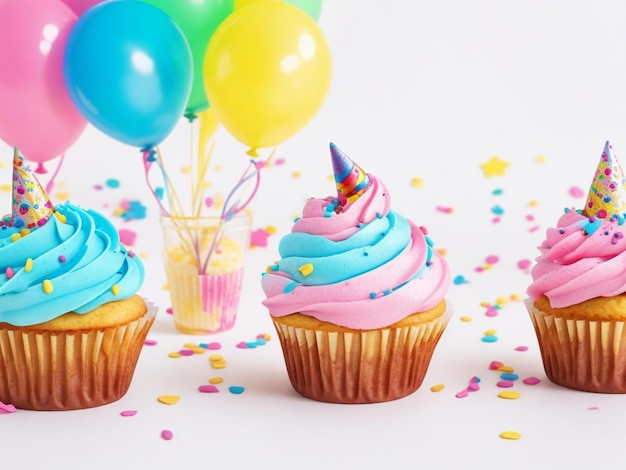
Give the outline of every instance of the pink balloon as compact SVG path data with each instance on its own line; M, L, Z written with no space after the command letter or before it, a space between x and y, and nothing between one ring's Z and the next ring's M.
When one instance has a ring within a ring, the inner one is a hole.
M74 105L66 89L63 68L64 49L69 34L77 19L76 14L60 0L1 0L0 5L0 138L9 145L18 147L29 161L42 163L63 154L77 139L86 127L87 122Z
M106 0L63 0L63 2L73 10L79 17L86 11L97 4L101 3Z

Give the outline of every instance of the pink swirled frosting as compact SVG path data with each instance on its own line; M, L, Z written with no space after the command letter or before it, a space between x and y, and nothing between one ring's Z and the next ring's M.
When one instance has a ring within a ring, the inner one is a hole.
M533 281L526 292L533 301L544 295L548 298L552 307L559 308L570 306L593 298L615 296L626 292L626 240L623 233L626 229L623 216L613 216L606 219L587 217L577 210L567 209L557 223L556 228L548 228L546 238L539 247L541 253L531 272Z
M302 217L295 222L291 232L282 238L279 247L280 261L269 267L260 282L267 298L263 302L272 316L278 317L298 312L337 325L355 329L372 329L386 327L414 313L431 309L443 299L450 285L449 269L444 259L433 249L431 241L419 227L390 208L390 196L382 181L369 173L370 185L356 200L336 211L339 204L338 198L310 199L306 202Z

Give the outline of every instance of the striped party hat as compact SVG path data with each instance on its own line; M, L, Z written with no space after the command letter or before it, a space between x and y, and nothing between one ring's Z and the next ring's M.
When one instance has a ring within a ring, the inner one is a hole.
M334 176L338 195L339 202L342 206L357 199L362 194L366 191L370 183L369 176L334 144L330 143L330 148L332 160Z

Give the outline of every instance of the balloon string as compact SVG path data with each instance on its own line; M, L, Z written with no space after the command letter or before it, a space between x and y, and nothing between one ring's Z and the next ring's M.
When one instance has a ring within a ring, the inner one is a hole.
M60 157L59 163L58 164L50 179L46 185L45 187L45 191L47 194L51 193L54 187L54 182L59 172L64 161L65 156L65 152L63 152Z

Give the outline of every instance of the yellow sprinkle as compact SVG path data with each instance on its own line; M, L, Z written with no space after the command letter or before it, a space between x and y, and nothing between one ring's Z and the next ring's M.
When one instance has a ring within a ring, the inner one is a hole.
M162 289L165 290L169 290L169 286L168 283L166 283L162 285Z
M461 316L460 319L462 322L470 322L472 321L472 317L468 316Z
M227 362L223 360L219 361L212 361L211 363L211 367L215 369L222 369L226 367L227 366Z
M206 348L198 347L191 347L193 348L189 348L195 353L193 354L204 354L206 350L204 349Z
M215 170L218 171L218 172L223 170L223 167L221 165L217 164L215 166Z
M19 233L15 233L13 234L12 234L10 238L11 238L11 242L16 242L22 238L20 234Z
M263 337L266 341L270 341L272 338L270 334L269 333L265 333L263 336Z
M115 284L111 287L111 290L112 294L116 296L119 295L120 291L120 289L119 285Z
M116 216L121 216L124 212L124 210L120 208L121 209L115 209L117 210L113 211L113 215Z
M69 192L65 191L63 192L57 192L56 195L55 199L58 201L63 201L69 199Z
M423 181L422 179L418 177L415 177L411 179L411 186L415 188L419 188L423 187Z
M431 386L430 390L433 392L438 392L444 389L445 385L443 384L438 384Z
M181 168L182 173L183 173L187 174L191 172L191 167L187 166L185 166Z
M4 184L0 185L0 190L4 191L9 192L12 190L12 186L8 184Z
M65 215L60 213L61 212L55 211L54 214L59 221L63 223L66 223L67 219Z
M179 401L180 397L181 396L173 395L162 395L157 398L159 402L164 404L171 405L175 404Z
M19 233L23 237L28 236L26 235L30 234L30 230L27 228L22 228Z
M198 345L197 343L192 343L188 342L183 345L184 348L191 349L199 346Z
M293 171L291 174L292 178L297 178L301 177L301 173L298 171Z
M511 294L510 296L510 300L513 301L519 301L521 300L521 296L517 294Z
M516 391L503 391L498 394L499 399L500 398L507 399L516 399L520 398L520 393Z
M298 269L303 276L308 276L313 273L314 269L314 267L311 263L307 263L307 264L300 266Z
M483 307L488 307L489 305L489 303L484 301L482 302L480 302L480 306Z
M500 305L502 305L508 303L509 299L505 297L500 297L496 299L496 303Z
M435 250L442 256L445 257L447 254L447 250L445 249L439 249Z
M178 352L172 352L167 355L171 358L180 358L181 356L182 355Z
M537 163L544 163L546 160L545 156L541 155L537 155L535 159Z
M514 368L511 366L504 365L496 369L499 371L504 372L514 372Z
M484 270L488 270L492 269L493 265L489 264L485 264L483 267Z
M33 266L33 262L32 258L28 258L26 261L26 263L24 269L27 273L28 272L32 271Z
M212 384L218 384L223 382L223 378L221 377L213 377L209 379L209 383Z
M223 356L219 354L212 354L209 356L209 360L212 361L219 361L223 360Z
M43 281L42 288L43 286L43 290L46 294L50 294L52 293L54 289L51 281L46 279L46 280Z
M520 433L515 431L505 431L501 433L500 433L499 437L503 439L512 440L517 440L521 438L522 437Z
M538 204L538 202L534 200L530 200L532 201L529 201L528 205L530 206L528 207L536 207Z
M277 233L278 230L276 226L270 225L271 226L267 226L265 229L268 234L273 234Z
M488 329L490 330L486 330L484 333L485 336L494 336L496 334L496 330L494 329Z

